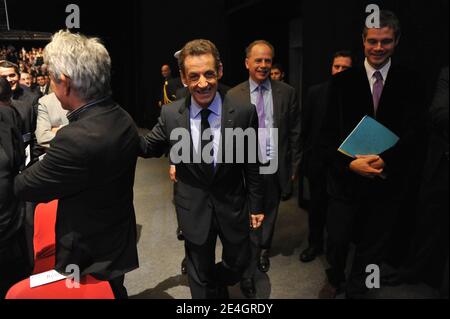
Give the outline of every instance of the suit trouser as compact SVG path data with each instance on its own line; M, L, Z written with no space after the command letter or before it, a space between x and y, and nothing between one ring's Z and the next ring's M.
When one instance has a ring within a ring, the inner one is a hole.
M37 204L29 202L25 202L25 212L24 229L26 238L27 254L31 269L35 268L34 267L34 253L35 255L34 248L34 223L35 209L37 205Z
M275 227L281 195L281 188L280 188L277 174L271 174L267 175L263 175L264 183L264 211L265 217L261 227L259 229L250 231L251 251L251 257L249 266L246 270L243 277L246 278L253 278L254 274L255 274L262 249L270 249L272 245L272 241Z
M368 273L366 273L366 266L373 264L380 267L383 260L386 248L400 205L399 203L376 198L367 199L351 202L346 202L339 199L332 198L328 209L327 224L328 239L327 242L327 257L330 267L327 271L327 276L330 283L337 288L345 281L345 269L350 243L355 239L356 248L351 270L346 287L346 293L348 297L361 297L368 289L365 283ZM357 231L357 239L354 238Z
M128 294L126 289L124 285L124 281L125 275L121 275L121 276L115 278L111 280L109 280L110 285L114 295L115 299L128 299Z
M410 280L424 280L433 287L438 288L442 283L444 276L445 264L448 260L449 240L449 202L448 195L449 181L448 160L443 158L441 164L434 174L428 181L424 181L422 185L420 204L416 220L416 231L413 239L411 252L405 266L401 269L405 277Z
M324 237L324 233L326 221L328 202L328 195L326 187L326 174L318 175L309 178L310 192L310 207L308 216L309 230L309 247L315 247L319 249L323 249Z
M16 234L6 241L0 244L0 299L3 299L10 287L29 276L31 272L27 253L25 233L23 227L18 230Z
M192 297L194 299L215 299L220 297L218 289L236 284L240 279L244 270L247 266L249 261L249 238L247 237L239 243L232 243L227 240L221 231L216 217L213 216L211 225L209 235L205 243L201 245L197 245L191 242L186 238L185 243L188 279ZM222 255L222 262L215 264L215 256L217 236L219 236L223 246Z

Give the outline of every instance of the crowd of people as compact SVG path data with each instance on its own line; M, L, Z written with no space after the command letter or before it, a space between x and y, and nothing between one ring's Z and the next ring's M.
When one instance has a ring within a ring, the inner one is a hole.
M231 88L219 82L225 71L219 50L210 40L194 39L176 53L180 77L172 77L169 65L162 66L161 114L155 128L141 137L132 119L111 97L111 58L100 40L64 31L57 32L46 48L19 52L15 61L9 61L12 51L2 50L5 59L0 61L0 256L1 297L13 283L29 275L32 266L33 204L59 199L56 227L56 271L66 274L68 265L77 265L82 273L109 282L116 298L127 298L124 275L138 267L133 189L137 157L149 158L170 154L170 177L174 183L174 202L179 226L178 237L184 240L185 254L182 269L187 275L192 299L228 299L228 286L238 283L246 298L256 298L255 272L271 270L270 253L280 202L293 196L293 182L308 180L310 192L309 221L309 246L300 255L301 262L310 262L325 251L329 266L326 272L327 280L318 294L319 298L334 298L343 290L347 298L365 298L369 289L366 279L368 265L384 265L396 222L405 202L417 200L418 211L413 214L422 227L413 238L408 258L398 269L382 272L384 285L421 280L431 265L443 274L448 270L448 67L442 71L431 108L421 93L421 83L414 73L391 62L401 37L400 23L392 12L381 11L379 28L364 26L362 38L365 58L363 66L354 65L352 54L347 51L335 52L330 67L330 80L309 89L301 111L296 90L284 81L285 73L282 66L274 64L275 48L266 40L250 42L243 57L249 80ZM357 154L352 157L338 151L339 147L365 115L371 117L399 136L398 143L379 154ZM19 83L19 75L36 69L48 71L53 92L34 91ZM229 143L227 129L251 132L241 145ZM411 198L411 181L419 178L422 182L418 198ZM351 243L356 247L349 275L345 273ZM222 260L216 264L215 252L218 237L222 243ZM410 157L427 149L426 164ZM439 281L435 286L448 298L448 285L442 288Z

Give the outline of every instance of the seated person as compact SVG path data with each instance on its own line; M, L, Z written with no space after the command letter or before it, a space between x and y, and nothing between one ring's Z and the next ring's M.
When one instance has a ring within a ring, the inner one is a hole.
M37 116L36 132L35 133L39 146L46 148L50 147L50 142L55 136L57 131L62 127L68 124L69 122L67 118L67 110L63 109L61 105L54 92L39 99L38 111Z

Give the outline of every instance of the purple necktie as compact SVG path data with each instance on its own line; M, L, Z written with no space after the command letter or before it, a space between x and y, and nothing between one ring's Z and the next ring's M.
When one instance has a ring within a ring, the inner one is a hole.
M258 91L257 108L256 106L259 122L259 129L258 134L260 153L261 151L261 156L260 160L264 163L266 163L267 159L266 149L267 147L266 132L265 127L266 129L265 116L265 107L264 98L263 93L264 95L264 89L265 89L263 85L258 86Z
M265 122L265 107L264 98L263 93L264 95L264 89L265 89L263 85L260 85L258 88L257 110L259 121L259 128L264 128L266 127Z
M383 77L379 70L374 73L374 75L376 82L374 83L373 90L373 98L374 110L374 114L376 115L383 89Z

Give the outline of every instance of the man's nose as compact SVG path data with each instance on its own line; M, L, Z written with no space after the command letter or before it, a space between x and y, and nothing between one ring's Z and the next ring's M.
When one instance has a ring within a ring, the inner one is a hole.
M208 83L205 77L203 75L201 76L200 77L198 82L198 86L201 88L204 88L208 86Z

